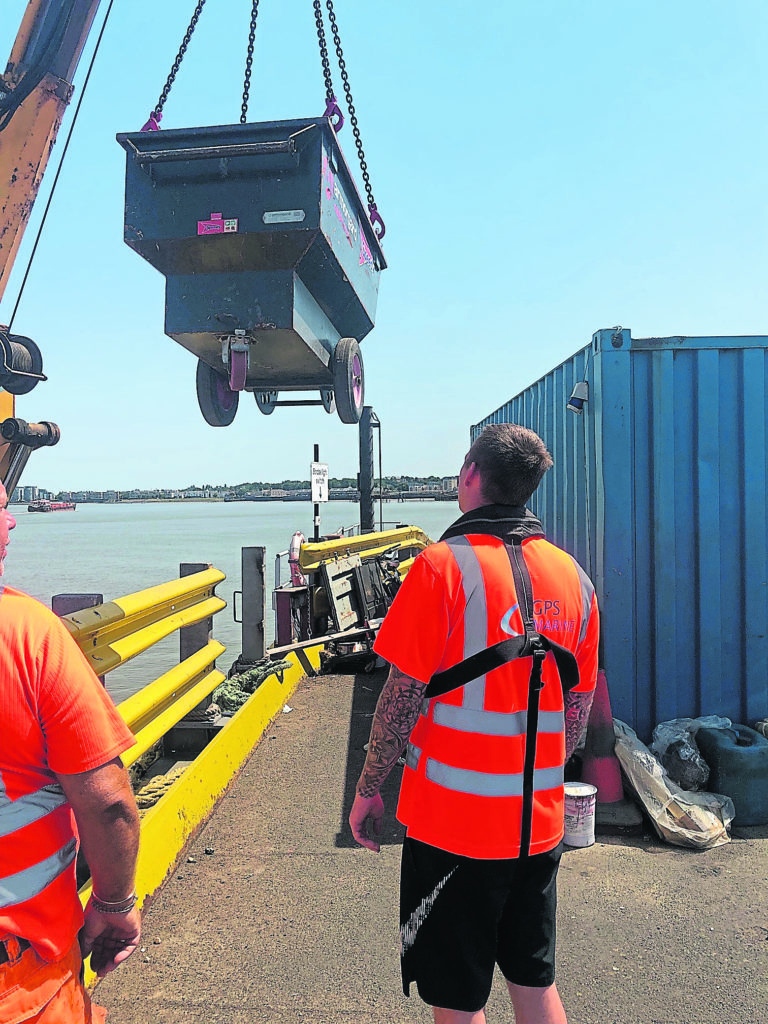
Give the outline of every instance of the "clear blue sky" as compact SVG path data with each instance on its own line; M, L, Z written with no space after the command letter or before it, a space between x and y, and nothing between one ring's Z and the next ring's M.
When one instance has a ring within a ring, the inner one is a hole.
M469 427L588 342L594 329L621 324L638 336L767 334L768 5L761 0L724 4L718 0L563 0L462 4L448 0L336 0L335 6L376 200L387 223L387 271L382 275L376 327L363 343L367 382L366 399L382 421L384 473L455 474L468 445ZM124 157L114 134L140 128L159 95L194 7L193 0L115 0L37 257L13 328L41 345L50 381L16 403L18 416L58 421L63 437L57 448L34 454L23 481L53 488L125 488L307 477L314 442L335 476L357 472L357 430L320 409L279 409L265 418L246 394L233 427L215 430L202 421L195 394L195 358L163 334L164 279L122 242ZM238 122L251 0L209 0L165 109L164 128ZM311 0L261 0L249 119L317 116L325 103ZM7 323L53 172L51 166L0 314ZM0 59L5 60L27 0L3 0ZM353 170L358 165L347 127L339 138ZM59 158L75 102L71 104L51 165ZM75 84L80 87L96 36L93 32Z

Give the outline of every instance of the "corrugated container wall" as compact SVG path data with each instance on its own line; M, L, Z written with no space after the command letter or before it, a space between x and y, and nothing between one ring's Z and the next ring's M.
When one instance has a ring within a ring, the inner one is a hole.
M768 714L768 491L766 474L768 430L768 337L682 337L634 339L626 328L596 331L592 343L470 429L473 440L488 423L519 422L542 435L555 461L531 502L550 538L577 558L595 581L603 617L603 654L613 715L631 724L646 741L658 721L718 713L748 725ZM565 409L575 383L586 380L590 392L582 416Z

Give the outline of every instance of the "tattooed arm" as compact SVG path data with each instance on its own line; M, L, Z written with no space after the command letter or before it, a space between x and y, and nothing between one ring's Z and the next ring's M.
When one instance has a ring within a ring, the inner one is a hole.
M595 691L585 692L569 692L565 694L565 727L566 761L570 758L577 746L582 733L587 722Z
M401 754L418 718L426 685L404 674L393 665L380 695L373 720L366 762L357 785L356 795L349 819L354 838L361 845L378 853L379 845L371 834L380 834L384 807L379 791Z

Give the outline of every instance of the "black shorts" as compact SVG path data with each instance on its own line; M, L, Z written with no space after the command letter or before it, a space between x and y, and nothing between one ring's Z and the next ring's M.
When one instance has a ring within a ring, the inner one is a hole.
M520 986L547 987L555 981L556 884L562 844L548 852L522 859L482 860L453 855L406 836L402 853L400 903L400 934L403 992L409 996L410 982L416 982L420 997L429 1005L475 1013L487 1004L496 962L507 980Z

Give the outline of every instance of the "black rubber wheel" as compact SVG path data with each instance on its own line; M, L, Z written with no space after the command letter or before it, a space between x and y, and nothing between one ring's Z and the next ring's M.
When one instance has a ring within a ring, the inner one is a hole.
M332 359L334 387L338 415L343 423L356 424L361 418L364 401L364 372L362 358L358 343L355 338L341 338L335 347Z
M202 414L207 423L214 427L222 427L230 425L233 421L237 411L239 400L239 393L231 390L226 378L212 369L208 364L199 359L197 368L196 381L198 402Z
M271 415L274 411L276 402L278 398L278 391L257 391L253 392L259 411L265 415Z
M320 394L321 400L324 408L327 413L331 414L336 411L336 404L335 395L333 389L327 388L329 389L321 389Z

